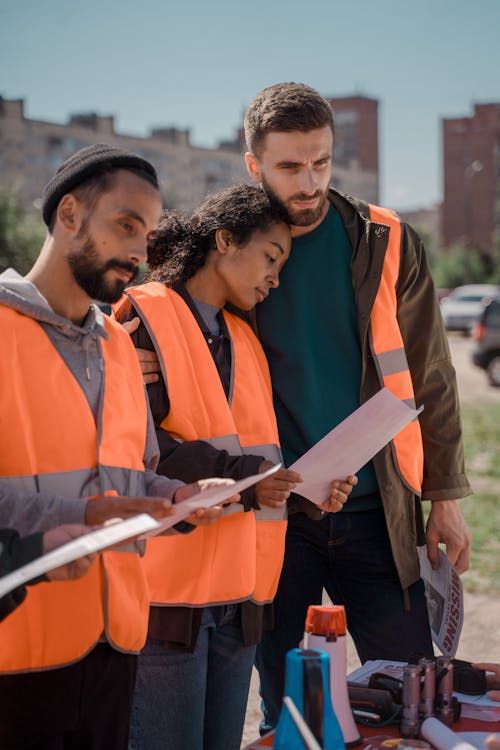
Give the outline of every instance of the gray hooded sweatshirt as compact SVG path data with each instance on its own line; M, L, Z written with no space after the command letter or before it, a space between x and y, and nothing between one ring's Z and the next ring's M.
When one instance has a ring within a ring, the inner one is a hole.
M95 304L91 305L83 325L79 326L55 313L35 285L12 269L0 274L0 304L11 308L37 321L45 331L51 342L81 387L96 421L98 413L103 383L103 361L101 338L107 339L102 312ZM86 504L81 498L63 497L42 492L32 493L13 488L0 478L0 527L16 529L22 536L39 531L44 531L64 523L84 523ZM158 475L154 472L159 458L159 449L147 399L148 415L147 436L144 457L146 495L171 498L182 482ZM33 362L33 368L44 366L42 362ZM88 496L95 494L94 488L89 487ZM3 389L9 384L0 384Z

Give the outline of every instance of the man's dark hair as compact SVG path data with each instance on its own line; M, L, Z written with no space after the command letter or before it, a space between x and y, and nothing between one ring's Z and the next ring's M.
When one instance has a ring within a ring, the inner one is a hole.
M299 131L305 133L328 125L334 133L333 113L328 101L321 96L316 90L304 84L290 82L277 84L265 89L255 96L247 109L244 120L245 137L248 149L257 156L261 154L263 141L266 135L271 132L286 132Z
M169 286L185 283L189 279L205 264L207 256L216 246L215 233L219 230L228 230L237 246L243 247L247 244L256 230L264 231L274 224L287 221L283 208L270 199L261 188L244 184L228 188L210 196L188 217L184 216L172 211L164 211L157 230L151 234L148 243L148 260L150 271L147 276L147 280L163 281Z

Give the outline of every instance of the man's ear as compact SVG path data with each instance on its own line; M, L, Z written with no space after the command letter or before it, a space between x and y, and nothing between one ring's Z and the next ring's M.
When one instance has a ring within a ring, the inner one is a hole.
M228 253L232 245L234 244L232 235L230 231L226 229L217 229L215 235L216 248L219 253L224 255Z
M257 158L254 154L250 152L245 152L245 159L247 170L252 180L256 184L260 184L261 182L260 166Z
M80 203L71 193L67 193L60 201L56 210L56 218L67 231L73 231L78 228Z

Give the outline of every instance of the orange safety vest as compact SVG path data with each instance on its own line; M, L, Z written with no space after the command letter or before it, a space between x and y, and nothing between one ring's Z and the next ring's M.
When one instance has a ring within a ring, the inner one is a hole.
M147 424L147 407L141 374L136 355L128 336L115 321L105 317L105 328L110 338L102 340L104 367L100 409L97 426L82 388L38 322L5 306L0 306L0 327L2 331L2 355L0 363L0 474L2 482L22 491L43 492L77 498L98 493L144 495L144 454ZM41 583L29 588L25 601L0 624L0 672L14 672L56 668L79 660L91 650L104 632L109 643L118 650L135 653L141 650L147 634L149 596L146 580L138 554L110 551L99 556L84 577L74 581Z
M170 412L160 426L179 441L203 440L234 455L246 453L263 456L275 462L281 460L268 366L262 348L248 325L236 316L223 311L233 345L231 388L228 402L216 367L200 328L182 297L161 283L154 282L126 290L150 335L159 358L170 401ZM229 505L227 515L209 527L200 527L188 535L148 540L144 562L154 604L199 606L240 601L250 598L259 603L271 601L275 595L283 562L286 525L286 509L265 509L254 512L241 512L241 506Z
M381 384L399 398L415 408L415 399L413 385L401 333L397 319L397 307L396 286L399 274L401 251L401 225L397 216L393 211L369 204L370 220L389 227L389 235L380 284L370 316L370 345ZM391 443L393 456L397 470L402 480L409 489L417 495L421 495L424 457L421 429L417 418L400 431Z

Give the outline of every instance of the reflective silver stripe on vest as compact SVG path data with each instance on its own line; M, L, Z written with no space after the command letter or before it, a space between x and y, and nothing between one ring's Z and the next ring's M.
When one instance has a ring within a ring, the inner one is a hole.
M53 472L35 475L1 476L2 483L8 484L14 488L26 492L42 493L63 496L69 498L85 498L115 490L119 495L141 497L146 495L144 472L117 467L101 466L97 468L82 469L65 472Z
M391 350L376 355L378 362L380 371L383 377L384 376L398 373L409 370L406 354L403 348Z
M242 447L236 434L227 434L229 435L207 438L200 438L214 447L219 450L225 450L231 455L254 455L259 456L274 463L282 463L282 456L280 448L274 444L265 444Z
M264 444L262 445L256 445L242 448L243 454L261 456L275 464L284 462L283 461L281 450L276 444Z
M226 450L231 455L242 455L243 451L240 444L237 434L226 434L228 435L206 438L198 438L208 443L218 450Z
M282 507L276 508L263 507L259 510L254 511L257 521L280 521L287 520L287 504L285 503Z
M235 503L231 503L227 505L223 506L224 516L234 515L232 514L244 512L244 506L239 502Z
M135 497L146 497L145 476L143 472L116 467L100 466L100 476L95 468L61 472L46 473L32 476L27 475L13 476L2 476L1 481L15 489L28 493L41 493L83 500L113 490L120 495ZM114 548L114 551L144 554L144 542L131 542Z
M214 447L219 450L225 450L231 455L257 455L276 464L282 462L282 456L280 448L274 444L253 445L242 448L237 434L227 434L229 435L207 438L200 438ZM277 509L265 508L255 512L257 520L283 520L287 518L286 507ZM232 503L224 506L224 515L227 516L239 512L243 512L243 506L239 503Z

